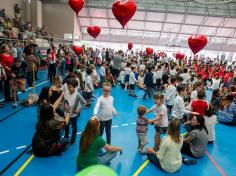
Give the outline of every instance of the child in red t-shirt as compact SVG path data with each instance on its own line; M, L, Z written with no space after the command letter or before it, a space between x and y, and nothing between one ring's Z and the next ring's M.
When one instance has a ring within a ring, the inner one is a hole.
M191 107L193 112L197 112L202 116L206 115L205 114L205 109L206 111L209 107L209 106L208 102L204 99L206 98L205 91L200 91L197 93L197 97L198 99L193 100L191 104Z

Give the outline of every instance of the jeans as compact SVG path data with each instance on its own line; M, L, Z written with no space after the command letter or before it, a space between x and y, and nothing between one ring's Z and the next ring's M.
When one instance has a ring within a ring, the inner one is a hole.
M51 84L56 74L56 63L53 64L50 64L49 69L50 67L50 72L49 77Z
M115 156L116 158L117 152L104 152L103 154L98 156L98 164L102 164L105 165L109 164L110 160L111 161Z
M75 118L70 118L70 122L65 128L65 137L63 138L69 138L69 128L70 128L69 124L73 125L72 126L72 134L71 141L74 142L76 138L77 132L77 118L79 117L73 117Z
M147 152L147 157L149 161L160 169L162 170L161 164L160 164L159 160L156 155L148 153Z
M147 85L145 92L144 96L143 94L143 99L146 99L146 95L147 97L147 94L150 99L153 95L153 88L148 86Z
M111 133L112 119L105 121L100 121L100 135L101 137L103 135L104 127L106 131L106 140L108 144L111 144Z
M4 80L4 97L6 102L10 102L11 100L10 85L10 78L8 75L6 80Z

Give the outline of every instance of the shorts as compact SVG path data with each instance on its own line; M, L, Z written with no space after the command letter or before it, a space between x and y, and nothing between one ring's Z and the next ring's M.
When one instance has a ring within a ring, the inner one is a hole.
M144 145L148 144L148 138L147 133L137 133L138 141L138 143L142 145L142 146L146 146Z
M83 92L83 97L86 99L91 99L92 97L92 92Z
M129 75L125 75L124 80L125 84L127 82L129 82Z
M10 85L16 89L16 88L20 89L18 90L22 92L25 90L25 79L23 78L18 78L14 79L11 79L10 84Z
M113 68L112 73L114 77L119 77L120 70L116 69L114 69Z
M167 129L167 127L160 127L155 125L155 127L154 127L156 132L162 133L166 133Z

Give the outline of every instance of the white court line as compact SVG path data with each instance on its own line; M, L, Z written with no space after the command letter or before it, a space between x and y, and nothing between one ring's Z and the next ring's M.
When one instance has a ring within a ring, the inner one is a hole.
M24 145L22 146L16 147L17 150L20 149L27 147Z
M10 152L9 150L5 150L5 151L0 152L0 155L3 154Z
M40 83L37 85L35 86L37 87L48 82L50 80L46 80L48 81L45 81L41 83ZM26 89L25 92L27 92L29 90L33 89L35 87L30 87ZM17 94L20 95L18 94L22 94L22 92L18 92ZM4 98L0 100L0 101L4 101Z
M134 125L136 125L136 123L131 123Z
M111 127L113 128L117 128L119 126L115 125L113 126Z
M122 124L122 126L128 126L130 124Z
M81 132L77 132L77 135L81 134Z

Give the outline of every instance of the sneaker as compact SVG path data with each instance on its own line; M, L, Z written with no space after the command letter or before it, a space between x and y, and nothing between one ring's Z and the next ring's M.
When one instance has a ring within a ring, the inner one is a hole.
M193 165L197 164L197 160L195 159L190 159L184 158L183 161L184 164L189 165Z
M12 107L13 105L13 108L15 108L17 107L17 103L13 103Z
M140 154L145 155L146 153L146 151L139 148L138 150Z

